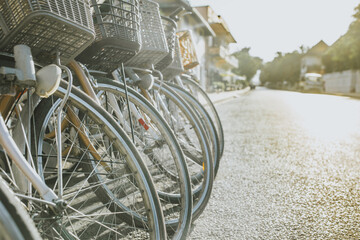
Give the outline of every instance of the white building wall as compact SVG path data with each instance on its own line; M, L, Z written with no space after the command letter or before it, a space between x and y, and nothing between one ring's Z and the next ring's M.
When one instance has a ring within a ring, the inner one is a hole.
M303 67L304 66L309 66L320 65L322 64L321 59L321 58L313 56L305 56L302 60Z
M360 70L358 70L354 72L355 84L355 91L356 93L360 93Z
M196 53L199 61L199 65L196 68L196 73L199 80L199 82L200 86L204 89L206 89L206 80L207 82L206 75L206 39L205 37L198 34L197 33L196 31L192 31L192 36L194 37L193 41L194 39L196 49Z
M356 92L354 91L360 92L360 75L359 71L357 71L347 70L347 71L331 73L323 75L323 79L325 82L325 91L331 93L347 93Z

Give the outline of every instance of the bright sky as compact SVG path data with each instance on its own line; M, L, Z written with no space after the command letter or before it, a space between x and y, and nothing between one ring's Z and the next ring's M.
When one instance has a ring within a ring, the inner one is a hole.
M323 39L330 46L342 35L347 31L349 25L353 20L354 8L359 4L359 0L191 0L192 6L210 5L216 13L224 18L238 43L231 48L238 51L244 47L251 47L250 55L262 57L265 61L270 61L274 58L277 51L286 52L291 52L297 49L302 45L307 47L311 47Z

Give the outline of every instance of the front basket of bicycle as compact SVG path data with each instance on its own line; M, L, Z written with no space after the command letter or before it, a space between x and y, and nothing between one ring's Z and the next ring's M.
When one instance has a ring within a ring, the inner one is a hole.
M164 30L166 37L169 52L161 61L156 64L155 68L160 71L161 71L171 64L173 62L175 54L176 36L176 30L177 26L175 22L171 19L167 17L162 17L162 22Z
M183 71L184 73L184 68L182 64L179 41L177 35L175 38L174 58L171 64L161 71L165 80L169 80L174 77L181 74Z
M26 0L6 0L0 1L0 50L6 52L12 52L15 45L22 44L29 46L32 50L32 54L35 60L40 63L48 63L53 61L56 52L60 52L62 61L65 64L76 56L89 45L91 44L95 37L94 27L88 0Z
M127 62L126 61L126 66L145 68L149 68L153 64L157 63L169 53L168 48L164 31L161 20L158 3L154 2L150 0L140 0L140 12L141 20L140 24L141 34L141 48L136 56L132 58Z
M188 70L193 68L200 64L197 57L196 50L191 32L189 31L182 31L177 33L179 37L180 49L182 61L185 70Z
M96 34L96 41L81 54L77 59L92 69L101 71L110 72L114 70L134 56L139 50L141 45L140 32L139 0L119 0L113 1L91 0L94 14L93 15Z

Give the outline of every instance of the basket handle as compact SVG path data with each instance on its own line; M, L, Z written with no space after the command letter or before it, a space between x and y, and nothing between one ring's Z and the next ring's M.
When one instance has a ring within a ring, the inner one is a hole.
M6 35L10 33L10 31L4 19L2 14L1 13L0 11L0 26L2 30L4 33L4 35Z
M99 5L103 3L104 1L100 1L99 2L97 0L91 0L93 9L95 13L96 21L99 26L101 33L104 37L107 37L107 34L104 28L102 22L103 24L103 20L101 16L100 6ZM100 2L102 2L102 3L98 3ZM110 4L109 2L108 4Z

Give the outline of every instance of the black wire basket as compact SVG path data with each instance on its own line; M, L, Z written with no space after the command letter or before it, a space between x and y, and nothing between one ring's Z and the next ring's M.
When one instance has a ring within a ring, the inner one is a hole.
M95 35L89 0L0 0L0 51L12 53L14 45L23 44L27 45L31 48L33 57L39 63L46 63L53 62L56 56L56 52L60 52L63 65L73 59L82 51L93 42Z
M91 0L94 14L93 15L94 22L96 33L96 41L81 54L77 59L92 69L106 72L110 72L114 70L134 56L140 48L141 44L140 33L139 0Z
M172 19L166 17L162 17L162 22L164 30L166 37L169 53L155 65L155 68L160 71L161 71L167 67L173 62L175 54L176 34L177 25L176 24Z
M141 21L140 25L141 33L141 47L137 55L132 58L127 62L126 61L126 66L136 67L143 68L151 68L151 64L156 64L169 53L166 36L163 27L160 14L159 7L158 3L154 2L150 0L140 0L140 11Z

